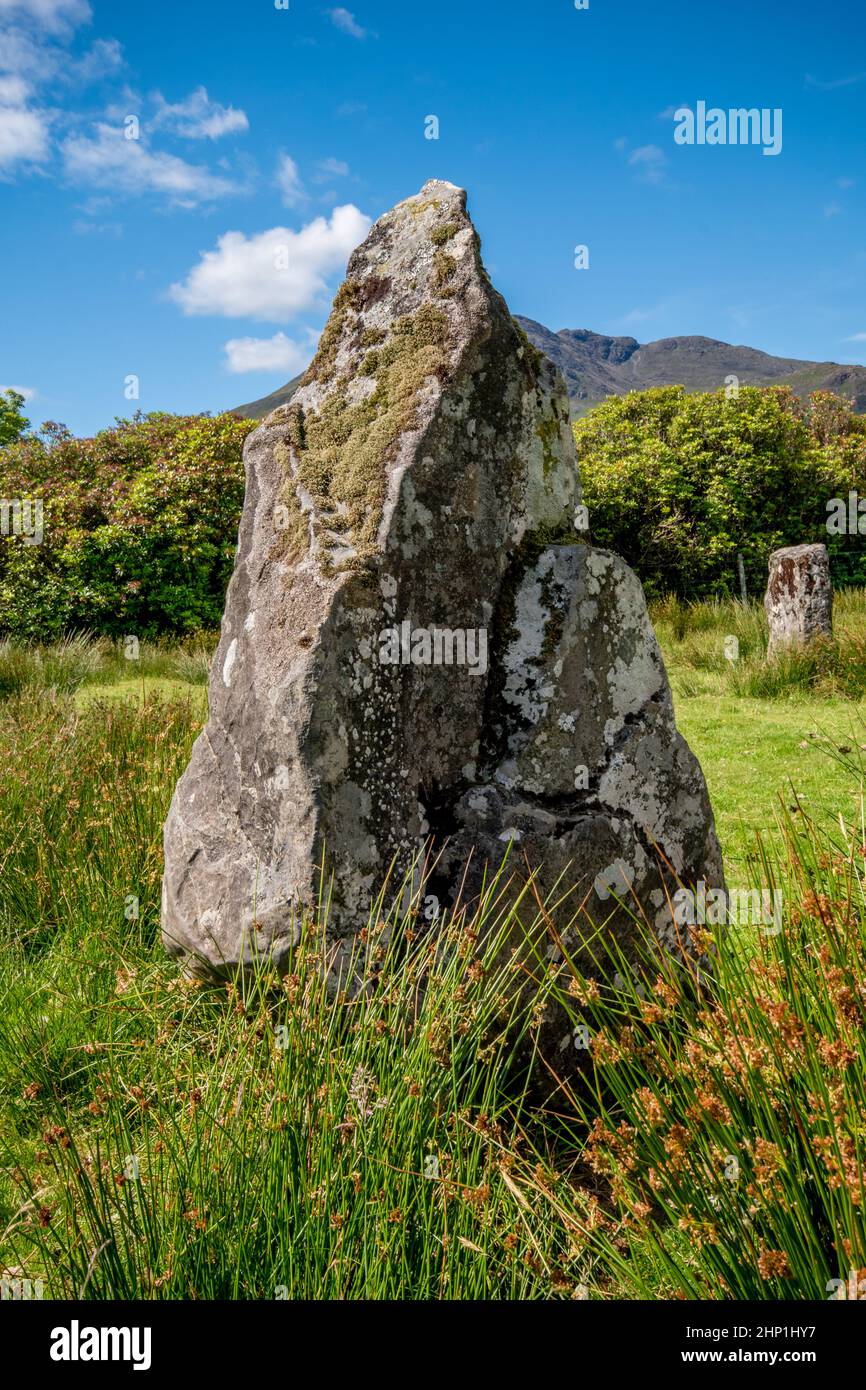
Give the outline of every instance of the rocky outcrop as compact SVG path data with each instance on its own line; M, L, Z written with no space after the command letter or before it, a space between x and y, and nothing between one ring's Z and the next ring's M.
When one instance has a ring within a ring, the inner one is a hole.
M637 579L617 557L588 546L566 393L556 369L531 346L486 275L462 190L435 181L382 217L353 256L313 363L290 402L273 412L246 442L247 487L235 566L211 679L209 719L173 798L165 830L163 938L192 972L215 975L262 955L281 966L295 937L300 910L318 897L322 864L331 887L330 929L338 936L357 932L389 871L395 884L431 838L442 851L431 890L445 908L508 851L539 870L543 889L564 881L601 921L618 915L617 898L630 897L650 915L663 939L673 938L664 876L722 884L721 861L701 770L675 727L668 683Z

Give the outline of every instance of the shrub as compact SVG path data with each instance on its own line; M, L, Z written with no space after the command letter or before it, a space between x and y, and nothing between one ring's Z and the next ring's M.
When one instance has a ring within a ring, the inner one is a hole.
M186 417L157 413L123 421L89 439L77 439L61 426L47 425L41 433L8 445L1 455L3 497L43 499L43 541L27 545L21 535L0 536L0 632L49 642L76 629L117 636L132 632L140 637L186 633L219 625L232 564L244 484L241 454L244 440L255 423L230 416Z
M829 392L815 392L807 405L785 387L741 387L736 397L727 398L724 391L690 394L676 385L610 398L574 425L574 433L594 541L620 554L636 569L651 596L671 592L687 599L738 593L737 554L742 553L749 591L764 592L769 552L783 545L819 541L828 544L835 584L866 584L866 546L860 536L832 536L827 533L828 502L856 490L866 494L866 420L854 415L847 402Z
M16 441L29 428L29 422L22 412L22 408L24 404L24 396L12 388L0 390L0 446Z

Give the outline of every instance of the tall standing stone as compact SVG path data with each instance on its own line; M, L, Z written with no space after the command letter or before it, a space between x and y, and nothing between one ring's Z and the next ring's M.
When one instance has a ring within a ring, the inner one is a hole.
M817 639L830 637L832 633L832 590L827 547L823 544L806 544L782 548L772 553L769 560L769 580L764 602L769 626L768 654L772 655L789 646L805 646Z
M564 873L601 921L617 915L617 897L634 895L666 940L674 937L657 849L685 882L724 883L703 774L675 727L670 692L638 580L617 557L582 543L585 522L565 388L557 370L530 345L486 275L462 190L436 180L381 218L352 257L317 354L290 403L275 410L246 441L247 485L235 566L211 679L209 719L175 792L165 829L163 939L198 974L220 974L261 955L281 966L295 937L300 910L316 901L323 861L331 888L330 928L339 937L358 932L390 868L395 883L431 837L443 850L434 890L446 907L462 884L516 849L542 871L542 890Z

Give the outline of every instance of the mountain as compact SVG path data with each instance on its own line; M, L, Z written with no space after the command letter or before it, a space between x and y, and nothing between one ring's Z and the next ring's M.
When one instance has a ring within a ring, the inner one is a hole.
M831 390L851 400L856 413L866 414L866 367L772 356L756 349L698 336L666 338L642 345L632 337L611 337L583 329L562 329L555 333L527 317L515 316L532 343L556 363L565 378L574 416L579 416L606 397L658 386L680 384L690 391L715 390L724 387L728 376L735 376L742 385L788 385L802 398L817 389ZM247 418L260 418L289 399L301 378L297 377L273 393L235 409L235 413Z
M715 390L725 386L727 376L735 376L742 385L789 385L800 397L818 389L831 390L851 400L857 413L866 413L866 367L772 356L759 350L698 336L668 338L644 344L631 337L610 337L587 330L564 329L555 333L534 321L518 315L518 320L532 343L554 361L565 377L574 415L580 415L607 396L678 383L690 391Z
M289 400L300 382L302 376L298 375L283 386L266 396L252 402L233 408L232 413L244 418L261 419L271 411Z

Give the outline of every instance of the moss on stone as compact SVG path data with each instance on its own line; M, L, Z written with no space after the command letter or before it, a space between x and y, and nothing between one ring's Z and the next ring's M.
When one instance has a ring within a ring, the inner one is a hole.
M457 223L452 221L441 225L435 228L431 234L431 241L435 246L440 247L456 235L459 228Z
M405 316L394 323L394 337L411 341L414 345L427 346L437 346L443 344L447 338L449 326L447 314L432 304L424 303L415 315Z
M298 449L302 448L304 436L303 429L303 409L298 405L293 405L286 408L284 421L287 443Z
M525 331L516 319L512 319L512 323L523 345L525 360L537 377L544 360L544 355L535 346L528 337Z
M315 380L326 385L332 378L336 367L336 356L349 315L355 312L361 288L359 280L346 280L341 287L334 301L331 314L321 336L316 354L307 371L302 378L301 385L306 385Z
M372 327L368 327L363 332L361 336L360 343L361 347L371 347L376 346L383 342L387 336L384 330Z
M374 552L385 497L387 464L396 451L401 436L415 426L419 393L425 380L442 372L447 362L448 317L434 305L425 304L414 314L398 318L384 347L372 349L361 362L360 374L375 377L375 389L366 399L351 403L348 396L349 378L338 378L318 411L309 408L302 416L301 440L291 485L299 484L311 494L318 516L318 525L339 537L331 543L355 548L356 556L337 568L362 569ZM290 470L290 457L283 460Z
M279 505L285 510L274 516L275 540L270 552L270 558L295 563L307 552L309 541L309 528L308 519L303 512L293 484L293 475L289 442L279 442L275 448L275 458L282 474L283 481L279 494ZM302 416L300 409L296 407L298 413Z
M457 265L455 258L440 249L435 252L433 263L433 272L431 283L433 289L440 293L447 284L456 271Z
M560 440L559 423L553 414L541 417L538 421L536 432L542 444L543 458L543 474L546 480L556 467L557 460L556 447Z

